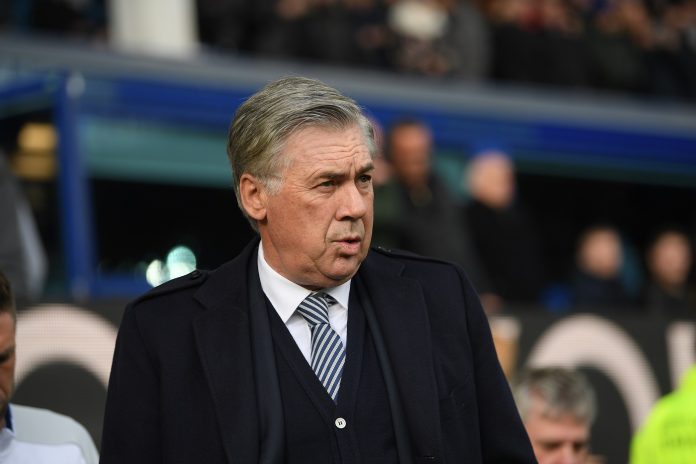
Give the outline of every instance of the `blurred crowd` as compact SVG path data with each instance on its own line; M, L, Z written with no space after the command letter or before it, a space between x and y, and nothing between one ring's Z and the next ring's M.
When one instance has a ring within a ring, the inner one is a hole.
M266 55L299 58L337 64L385 69L405 73L478 81L489 79L546 85L596 88L675 97L696 98L696 2L664 0L267 0L253 3L239 0L198 0L199 23L202 40L211 45Z
M296 59L327 64L376 69L474 82L488 80L520 82L525 84L610 90L677 99L696 99L696 0L257 0L196 0L198 34L201 42L210 48L255 56ZM59 33L99 40L107 39L109 22L105 0L13 0L0 7L0 27L21 32Z
M589 223L584 230L578 231L574 262L567 263L567 272L560 279L551 273L545 258L548 254L535 221L517 199L516 174L512 158L500 150L485 150L470 158L464 170L462 188L467 191L468 201L461 202L434 170L432 135L428 126L417 120L405 119L395 123L385 134L385 157L379 161L375 197L375 219L373 244L388 247L402 248L421 254L458 262L463 266L479 291L485 308L490 314L507 307L543 306L552 311L591 310L635 311L639 307L645 311L677 317L695 318L696 314L696 293L693 268L694 247L692 240L694 232L669 224L649 225L655 232L643 251L626 239L625 231L609 223Z

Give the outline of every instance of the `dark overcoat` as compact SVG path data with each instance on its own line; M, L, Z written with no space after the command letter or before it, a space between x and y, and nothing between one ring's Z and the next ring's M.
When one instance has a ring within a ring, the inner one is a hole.
M197 271L152 290L126 308L119 331L109 385L101 451L102 463L259 463L265 425L259 415L259 385L254 373L254 353L250 325L250 310L264 310L250 303L249 286L259 282L248 275L256 270L255 261L257 244L255 240L236 258L214 271ZM498 362L487 321L476 294L461 268L446 262L372 248L355 277L369 295L390 362L415 463L535 463L531 447Z

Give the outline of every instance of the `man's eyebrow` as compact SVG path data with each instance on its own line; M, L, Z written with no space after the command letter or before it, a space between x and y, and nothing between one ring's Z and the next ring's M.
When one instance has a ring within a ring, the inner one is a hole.
M375 167L373 163L371 162L369 162L369 163L362 167L362 168L358 170L358 174L363 174L370 171L374 170Z
M321 179L334 179L339 178L345 176L345 174L341 172L334 171L330 171L326 170L328 171L321 171L317 173L315 177Z
M562 440L553 439L550 439L546 440L538 440L538 442L541 446L548 447L556 447L560 446L563 442Z

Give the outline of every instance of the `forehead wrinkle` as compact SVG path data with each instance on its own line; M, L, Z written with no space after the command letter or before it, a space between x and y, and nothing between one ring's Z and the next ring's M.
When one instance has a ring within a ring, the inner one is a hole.
M373 160L368 147L362 134L350 133L357 128L332 130L327 131L319 127L310 127L294 133L286 140L283 150L287 151L288 163L283 176L292 175L292 170L306 178L316 178L317 174L331 174L336 177L351 171L355 165ZM339 140L321 138L325 134L330 137L334 135L345 135L348 130L348 135L343 137ZM311 137L309 145L303 137Z
M304 153L298 156L300 162L315 162L315 160L307 159L316 156L322 157L322 162L342 162L351 158L365 154L369 159L369 152L364 144L360 143L356 143L349 146L335 145L321 146L323 145L315 145L304 150Z
M322 166L310 172L309 177L323 178L327 178L331 179L347 177L352 170L350 165L347 169L340 168L336 169L329 167ZM374 166L371 160L356 169L356 175L358 175L374 170Z

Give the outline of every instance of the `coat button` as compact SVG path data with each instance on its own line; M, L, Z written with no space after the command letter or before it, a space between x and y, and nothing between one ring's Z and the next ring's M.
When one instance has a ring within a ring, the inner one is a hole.
M345 419L338 417L335 421L335 426L339 429L343 429L345 428L347 424L345 420Z

